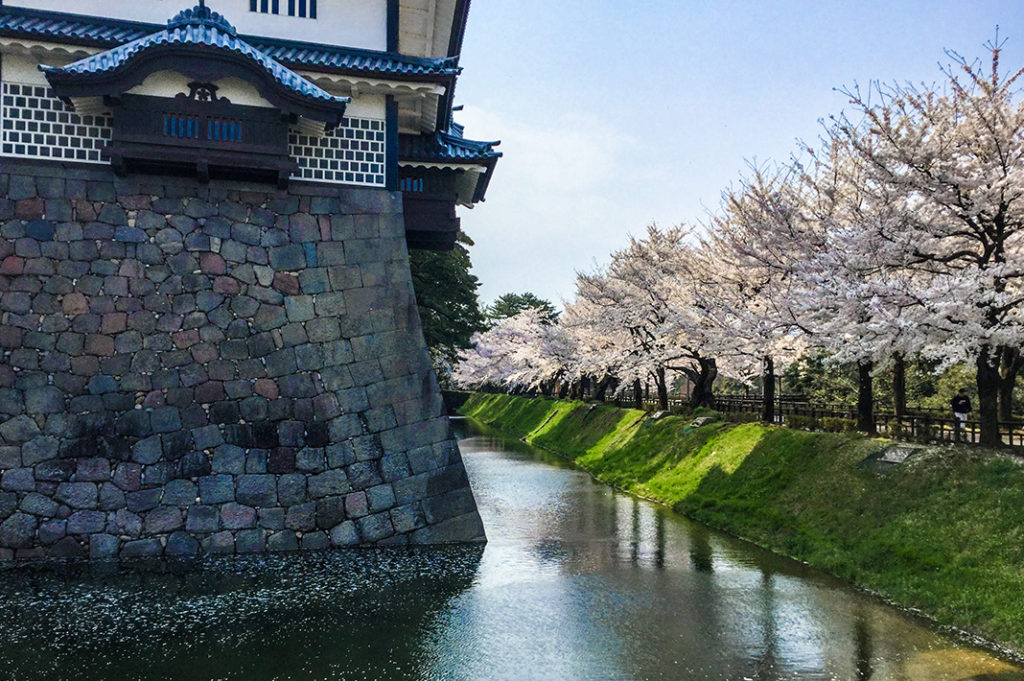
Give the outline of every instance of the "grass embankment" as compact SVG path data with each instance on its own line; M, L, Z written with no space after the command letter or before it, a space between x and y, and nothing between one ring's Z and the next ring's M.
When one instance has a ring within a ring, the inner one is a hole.
M922 451L886 476L857 468L857 464L886 443L854 434L814 433L753 423L738 425L717 422L689 430L691 418L674 416L651 422L639 411L583 403L475 394L460 412L507 433L570 458L601 481L663 503L696 520L809 563L908 606L919 608L939 621L972 631L1018 651L1024 650L1024 467L1015 460L964 447L938 446Z

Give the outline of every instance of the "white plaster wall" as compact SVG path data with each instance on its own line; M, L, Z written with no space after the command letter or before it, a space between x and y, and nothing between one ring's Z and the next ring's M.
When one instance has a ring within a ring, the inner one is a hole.
M127 91L131 94L165 97L173 97L179 93L189 93L188 83L193 80L177 72L169 71L159 71L151 74L141 83ZM234 104L260 107L273 108L271 104L260 96L256 88L246 81L231 77L214 82L218 86L217 97L226 97Z
M362 96L352 98L351 102L347 105L345 113L346 117L352 117L383 120L386 118L386 114L385 97L380 95L360 95Z
M287 0L280 0L280 15L251 12L249 0L208 0L207 6L224 15L242 34L263 36L318 43L382 50L387 47L387 19L386 0L318 0L318 19L287 17ZM3 0L3 6L32 8L163 24L184 8L197 4L191 0L62 0Z
M3 81L14 83L40 85L48 86L45 76L38 68L38 61L22 55L3 53L0 68Z

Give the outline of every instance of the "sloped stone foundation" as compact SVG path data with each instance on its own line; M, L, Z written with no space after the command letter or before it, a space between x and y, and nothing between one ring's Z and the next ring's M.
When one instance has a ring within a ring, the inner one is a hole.
M482 541L484 533L425 348L411 285L399 193L296 183L286 192L262 185L154 176L116 177L107 169L4 160L0 172L0 369L0 559L49 556L138 557L323 549L342 546Z

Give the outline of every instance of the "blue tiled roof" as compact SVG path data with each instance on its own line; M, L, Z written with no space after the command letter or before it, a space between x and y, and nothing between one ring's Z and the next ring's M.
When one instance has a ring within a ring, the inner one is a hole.
M206 8L196 8L192 10L185 10L168 22L167 28L95 55L85 58L63 67L40 65L40 69L48 73L79 74L91 74L112 71L124 65L137 55L152 48L165 45L202 46L235 52L255 62L272 75L276 81L293 91L311 99L342 104L349 102L350 98L334 96L279 63L251 45L237 37L235 30L221 15Z
M333 70L361 74L435 80L448 80L460 72L457 56L443 59L429 59L375 51L257 37L245 37L248 43L272 59L293 67ZM102 47L113 47L144 38L163 29L159 25L58 12L7 7L0 6L0 35L26 37Z
M428 133L416 135L400 135L399 146L399 155L402 161L417 161L443 163L477 163L499 158L503 155L492 148L499 143L469 140L462 137L462 127L454 123L448 132Z

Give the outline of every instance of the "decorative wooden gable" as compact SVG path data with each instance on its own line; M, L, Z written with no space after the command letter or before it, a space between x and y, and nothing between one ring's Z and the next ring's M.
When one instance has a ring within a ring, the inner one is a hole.
M202 5L182 12L168 22L167 28L63 67L40 66L57 96L80 111L108 107L113 116L113 136L104 153L117 171L190 171L207 180L212 174L251 179L275 179L283 187L298 166L289 155L289 127L297 125L320 135L340 125L349 99L332 95L238 37L234 27L219 14ZM187 82L188 91L135 94L129 92L157 73L179 74L168 82ZM258 106L233 102L221 92L217 83L227 80L242 81L258 94Z

